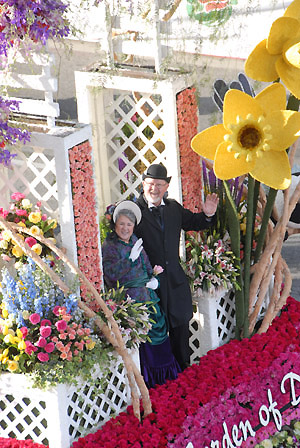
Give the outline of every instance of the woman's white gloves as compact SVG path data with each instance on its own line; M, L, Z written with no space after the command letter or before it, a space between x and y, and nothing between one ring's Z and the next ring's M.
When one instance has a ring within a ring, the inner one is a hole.
M134 245L131 250L129 257L129 258L133 263L138 258L140 254L143 249L143 245L142 247L143 242L142 238L139 238Z
M158 281L157 278L153 277L146 283L146 287L154 290L157 289L158 285Z

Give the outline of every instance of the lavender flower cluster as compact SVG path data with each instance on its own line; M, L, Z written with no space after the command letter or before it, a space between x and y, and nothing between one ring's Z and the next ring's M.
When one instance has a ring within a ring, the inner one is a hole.
M13 145L19 142L25 143L30 140L30 133L25 129L21 129L17 127L10 125L8 120L12 113L19 111L19 101L5 99L0 96L0 163L7 167L11 165L11 161L17 154L11 154L9 150L5 149L5 145Z
M18 47L20 43L26 37L35 43L39 42L45 45L49 38L59 38L66 37L70 31L67 20L64 15L68 5L61 0L0 0L0 54L7 56L7 50L11 47Z

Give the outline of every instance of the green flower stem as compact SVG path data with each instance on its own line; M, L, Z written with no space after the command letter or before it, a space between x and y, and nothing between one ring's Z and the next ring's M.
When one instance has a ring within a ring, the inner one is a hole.
M254 256L254 263L255 263L259 260L262 250L265 239L266 234L269 220L272 212L273 207L277 193L277 190L270 188L267 198L267 201L263 215L262 220L259 236L258 237L257 244Z
M236 258L236 267L238 268L239 274L236 278L235 295L235 303L236 323L235 334L237 339L240 339L244 325L245 308L244 307L244 293L243 280L240 257L240 224L236 206L230 192L230 188L227 181L224 181L224 185L226 196L226 205L227 211L229 232L231 240L231 248Z
M253 238L253 217L255 216L254 211L254 188L255 183L253 178L249 173L248 178L248 185L247 206L247 210L246 233L245 237L244 258L244 305L245 313L244 320L243 337L249 337L249 320L248 316L249 306L249 300L250 278L251 255Z

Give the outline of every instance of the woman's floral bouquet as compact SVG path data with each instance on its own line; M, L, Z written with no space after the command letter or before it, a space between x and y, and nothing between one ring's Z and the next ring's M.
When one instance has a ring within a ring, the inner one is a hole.
M186 234L186 261L182 263L184 269L189 281L191 289L194 295L201 296L203 292L207 292L212 293L219 289L227 289L236 285L236 278L238 274L238 270L235 266L236 258L231 250L228 242L224 239L220 239L219 235L209 235L199 232L190 232Z
M9 210L4 210L1 206L0 210L0 214L5 220L16 224L21 227L27 227L30 231L30 235L20 234L19 235L29 246L34 252L41 256L46 256L52 258L50 249L42 243L39 243L35 236L43 236L50 239L55 243L54 233L53 231L57 226L57 221L48 217L42 210L40 201L34 207L29 199L27 199L23 193L17 192L11 195L12 202L10 204ZM26 261L27 257L17 243L17 242L12 239L10 233L4 230L0 234L0 253L4 261L17 260L16 268Z
M139 303L133 300L130 296L125 293L124 286L116 289L111 289L106 292L104 299L109 309L113 312L113 316L118 325L125 343L128 348L137 348L140 342L144 342L149 340L148 333L152 326L152 322L149 318L149 313L148 306L150 302ZM106 319L102 312L98 313L105 322Z

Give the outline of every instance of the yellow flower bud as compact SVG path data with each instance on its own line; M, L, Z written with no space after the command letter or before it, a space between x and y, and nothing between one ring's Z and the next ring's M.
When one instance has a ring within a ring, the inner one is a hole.
M7 318L9 313L8 312L6 309L2 309L2 315L4 319Z
M19 339L23 339L23 334L21 330L19 329L17 329L16 332L17 336Z
M26 348L26 344L24 340L22 339L18 344L18 348L20 351L24 351Z

